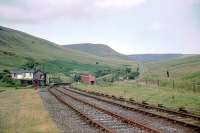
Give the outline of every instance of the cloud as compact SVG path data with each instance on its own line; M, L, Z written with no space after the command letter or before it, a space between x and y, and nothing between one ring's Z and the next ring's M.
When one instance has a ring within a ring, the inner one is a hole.
M30 0L26 1L20 0L15 0L12 4L11 2L7 3L2 3L0 6L0 10L1 14L0 19L2 21L17 23L30 23L46 21L53 20L61 18L68 19L86 19L96 15L95 13L100 12L104 9L109 8L113 10L117 10L117 8L125 9L128 8L133 7L140 4L145 2L145 0L92 0L58 0L60 1L52 0L47 0L43 1L39 0Z
M200 0L124 0L58 0L60 1L52 0L4 0L4 2L0 1L0 25L6 26L12 28L21 30L47 39L59 43L74 43L91 41L110 44L112 47L117 49L121 52L125 51L131 53L136 52L140 53L142 51L151 52L156 50L160 52L185 51L200 51L199 47L200 37L198 10L194 10L194 5L199 4ZM125 48L124 44L128 46Z
M162 29L162 26L160 22L156 21L152 23L149 28L151 31L158 31Z
M128 8L140 5L146 2L145 0L98 0L97 2L96 0L96 5L103 8Z
M80 0L76 0L74 3L72 0L63 0L60 2L53 0L47 0L43 1L37 0L30 0L25 2L21 0L17 0L17 2L11 4L9 3L0 5L0 12L2 13L0 17L0 20L3 21L16 23L14 22L24 23L22 22L28 23L45 21L57 19L61 17L70 18L83 17L87 15L87 14L85 11L85 7L83 7L81 6L82 2Z

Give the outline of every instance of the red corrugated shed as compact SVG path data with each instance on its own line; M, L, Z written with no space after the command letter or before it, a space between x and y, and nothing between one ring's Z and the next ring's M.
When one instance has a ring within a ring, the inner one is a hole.
M96 82L96 77L91 75L81 75L81 81L84 83L91 84L95 84Z

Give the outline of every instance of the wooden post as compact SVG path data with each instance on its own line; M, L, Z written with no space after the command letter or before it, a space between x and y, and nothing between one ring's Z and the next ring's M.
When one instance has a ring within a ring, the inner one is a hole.
M193 92L197 91L196 90L195 82L191 83L193 84Z
M38 83L37 80L34 80L35 91L36 90L37 90Z
M173 89L175 87L175 83L173 79Z
M147 87L147 80L145 80L146 84Z
M159 80L157 82L159 88L160 84L160 81Z
M139 80L136 80L136 84L138 87L138 84Z

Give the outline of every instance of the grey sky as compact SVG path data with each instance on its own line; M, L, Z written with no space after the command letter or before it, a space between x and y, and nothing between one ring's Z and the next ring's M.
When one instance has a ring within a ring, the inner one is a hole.
M58 0L60 1L52 0L0 0L0 25L20 30L54 42L58 44L64 44L83 43L87 42L94 43L103 43L108 45L120 52L125 54L146 53L196 53L200 54L200 0Z

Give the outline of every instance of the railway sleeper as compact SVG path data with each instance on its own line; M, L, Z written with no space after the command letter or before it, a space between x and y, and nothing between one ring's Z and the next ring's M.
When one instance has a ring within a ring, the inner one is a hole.
M174 119L174 116L173 118L169 118L165 116L159 115L149 112L143 111L145 110L137 109L130 107L131 109L132 110L140 112L144 114L147 114L154 117L163 118L167 120L172 121L176 123L181 123L179 124L185 125L189 127L193 126L192 127L194 128L198 128L196 129L200 130L200 126L196 125L196 127L195 126L194 124L191 125L190 123L186 123L182 121ZM134 104L138 104L139 106L143 106L148 109L149 108L153 108L149 105L146 105L142 104L142 105L138 103L134 103ZM127 105L123 105L113 102L112 103L112 104L117 105L121 107L125 106ZM156 111L158 109L159 112L160 110L160 108L159 110L157 106ZM167 111L163 110L161 111L165 112ZM175 115L176 112L171 113L173 114L174 113ZM117 99L120 101L122 100ZM104 101L106 100L101 100ZM86 93L85 95L87 95ZM130 103L129 101L128 103Z

